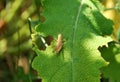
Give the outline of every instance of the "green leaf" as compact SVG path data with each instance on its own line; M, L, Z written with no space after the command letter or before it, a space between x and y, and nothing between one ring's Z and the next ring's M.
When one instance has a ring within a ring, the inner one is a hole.
M108 45L108 47L104 46L100 49L101 53L103 57L106 61L110 62L111 63L107 66L102 68L101 71L102 71L105 78L109 78L109 81L112 82L119 82L120 80L119 75L120 77L120 44L115 44L115 42L110 42Z
M44 12L42 15L46 17L46 21L36 26L36 31L43 35L44 36L52 36L54 39L51 44L51 45L47 47L45 51L42 51L35 47L34 49L38 55L34 60L32 65L34 69L38 70L39 75L42 79L43 82L99 82L100 80L100 73L99 68L106 65L107 63L101 56L99 50L98 52L98 47L102 45L106 45L108 41L109 42L112 39L108 37L104 37L104 35L110 35L112 32L112 22L104 17L101 13L100 13L102 9L98 9L101 7L99 2L95 0L44 0L43 2L44 8ZM59 33L60 35L61 33L63 42L62 48L57 54L55 51L55 46L57 42L56 40Z

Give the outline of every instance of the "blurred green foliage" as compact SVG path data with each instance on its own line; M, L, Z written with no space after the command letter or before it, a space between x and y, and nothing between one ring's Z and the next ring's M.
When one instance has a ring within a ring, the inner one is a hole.
M0 82L36 82L35 79L37 79L35 71L31 68L31 64L32 60L35 55L33 51L32 50L32 45L30 31L28 22L28 18L30 18L35 21L40 19L40 7L41 5L40 0L0 0ZM22 57L22 61L21 59ZM38 81L40 82L40 80Z

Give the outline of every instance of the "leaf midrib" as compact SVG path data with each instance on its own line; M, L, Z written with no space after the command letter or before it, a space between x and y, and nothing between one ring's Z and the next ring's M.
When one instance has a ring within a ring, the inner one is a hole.
M71 81L74 82L74 78L73 75L74 77L73 69L74 71L73 67L74 59L73 61L73 56L74 52L73 54L74 51L73 51L75 47L74 46L76 38L75 35L78 27L78 23L80 15L82 8L83 4L85 0L81 0L78 10L78 11L75 21L73 28L73 32L72 36L73 34L72 39L72 43L71 47L72 45L71 50Z

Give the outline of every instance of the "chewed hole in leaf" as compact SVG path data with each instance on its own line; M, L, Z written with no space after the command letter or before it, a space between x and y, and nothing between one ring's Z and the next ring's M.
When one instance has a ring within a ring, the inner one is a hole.
M41 50L45 50L49 45L51 45L52 40L53 42L53 37L49 35L45 37L42 37L41 39L44 46L44 49L43 48L42 46L40 49Z
M58 34L58 36L55 40L53 36L49 35L45 37L39 34L33 36L34 40L33 38L33 44L37 46L39 49L40 50L41 50L45 51L48 46L51 46L53 48L53 52L58 53L62 50L63 42L62 38L62 34Z
M45 40L48 45L50 45L53 40L53 37L50 35L49 35L45 37Z
M50 35L45 37L39 34L34 34L36 35L32 35L32 39L33 45L37 46L40 50L44 50L50 45L53 40L53 37L51 36Z

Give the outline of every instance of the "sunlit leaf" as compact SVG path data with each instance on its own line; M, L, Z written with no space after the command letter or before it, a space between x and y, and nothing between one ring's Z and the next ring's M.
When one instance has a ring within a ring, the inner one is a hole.
M37 26L36 27L36 31L44 36L52 36L54 39L50 45L45 49L47 50L40 50L36 47L34 47L34 49L38 55L34 60L33 63L33 68L37 70L43 82L99 82L100 80L100 73L99 69L107 64L107 62L102 58L98 49L99 45L100 46L108 44L106 43L112 40L110 39L112 38L106 37L112 33L112 22L104 17L101 13L102 9L99 8L102 8L101 4L96 0L49 0L45 0L43 1L44 11L43 16L45 16L46 20L46 21ZM62 49L57 52L56 54L55 48L58 41L58 35L61 34L62 36Z

